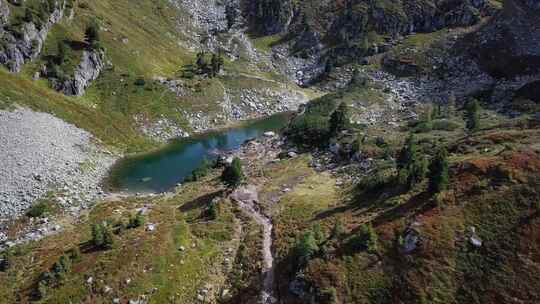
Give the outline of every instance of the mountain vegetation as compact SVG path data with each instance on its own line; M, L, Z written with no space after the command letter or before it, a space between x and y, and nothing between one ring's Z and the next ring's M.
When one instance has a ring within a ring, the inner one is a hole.
M0 0L0 299L0 303L266 303L298 304L385 303L540 303L540 4L531 0L342 0L338 1L248 0L138 0ZM250 129L251 120L287 111L288 121L281 130L260 125ZM227 149L235 140L235 131L254 137L234 150ZM179 178L177 152L190 154L181 169L189 173ZM111 184L128 171L124 189ZM165 192L148 194L148 189L159 186Z

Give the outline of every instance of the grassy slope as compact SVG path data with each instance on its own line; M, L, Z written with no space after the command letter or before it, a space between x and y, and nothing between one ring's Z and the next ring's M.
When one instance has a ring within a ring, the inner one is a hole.
M191 131L186 115L201 111L208 115L219 114L222 109L218 104L224 100L224 88L230 89L232 101L241 105L240 90L248 88L264 88L279 89L282 85L274 81L286 82L283 77L267 72L251 71L244 59L235 62L225 61L229 76L210 79L184 79L188 96L178 97L163 86L153 81L153 77L177 78L181 75L180 70L195 60L195 53L182 47L190 39L183 35L181 29L186 31L186 24L178 24L178 20L186 20L185 13L174 8L166 1L99 0L82 2L75 6L75 17L69 21L67 17L53 27L46 41L42 57L34 62L27 64L20 75L10 75L0 68L1 77L7 79L0 84L0 107L16 104L30 106L36 110L52 113L91 132L106 144L128 152L147 150L156 144L142 137L134 119L135 115L150 123L166 117L187 131ZM63 41L70 45L64 69L69 75L78 63L84 46L84 29L93 19L97 20L102 29L101 35L102 45L106 48L107 58L113 65L105 68L98 80L94 82L84 97L64 97L50 90L46 80L30 81L31 77L49 60L56 55L58 42ZM141 86L135 85L136 79L145 79L146 84ZM244 76L250 75L271 79L268 81ZM289 89L299 90L290 85Z
M523 300L539 299L538 289L540 282L537 272L539 265L537 246L533 245L538 238L540 222L537 203L540 198L538 167L540 163L536 142L540 135L538 129L521 130L521 123L510 122L486 110L483 116L484 129L471 137L464 136L463 129L452 131L434 131L417 135L427 153L433 150L431 142L439 142L451 147L451 189L443 195L439 205L426 193L425 183L407 192L396 192L393 185L389 185L378 195L355 194L363 189L345 188L336 192L333 182L320 174L306 178L305 183L296 187L279 202L280 212L276 219L276 250L278 257L282 296L289 288L287 281L292 280L291 264L294 260L291 249L300 235L307 229L320 225L328 238L333 225L338 220L344 224L346 233L338 239L329 238L323 253L319 252L304 270L307 280L320 291L336 287L339 303L386 303L399 300L409 303L511 303L513 297ZM352 247L359 225L367 222L373 223L379 235L381 247L377 256ZM422 247L408 255L396 250L396 233L402 234L411 221L421 222ZM484 240L483 248L476 250L467 243L468 229L472 226L476 227L480 238ZM369 136L393 137L394 133L381 132L375 127L367 130ZM509 282L526 278L526 283L516 285ZM304 303L292 296L287 303ZM393 145L399 145L400 139L388 141Z
M115 237L115 244L113 249L105 251L94 250L89 243L91 224L105 220L126 221L137 207L141 207L148 203L149 199L131 199L101 203L81 222L71 224L59 235L50 237L38 242L16 248L12 266L7 273L0 273L0 280L5 283L0 286L1 303L13 303L18 296L26 303L35 287L35 283L41 272L48 270L64 251L74 247L82 248L82 260L74 264L64 283L60 288L50 288L44 303L66 303L70 301L86 303L110 303L113 298L135 299L142 295L152 295L150 303L163 303L173 300L177 303L193 303L198 288L213 281L212 274L217 273L224 249L230 243L234 226L233 210L229 203L220 204L219 221L207 221L202 214L219 187L211 178L200 183L186 185L180 193L172 197L151 200L151 212L146 216L146 222L156 224L156 232L146 232L143 227L126 230ZM85 282L89 277L93 277L93 286L89 285ZM110 293L102 292L106 285L113 289ZM181 246L185 247L184 251L178 250ZM130 284L125 282L131 278Z

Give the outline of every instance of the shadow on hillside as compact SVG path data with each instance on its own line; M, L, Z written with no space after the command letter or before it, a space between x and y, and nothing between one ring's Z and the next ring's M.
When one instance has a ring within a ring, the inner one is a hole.
M403 188L389 184L382 190L375 191L354 189L350 191L349 195L353 198L351 203L320 212L314 217L314 221L322 220L351 210L352 212L362 210L365 212L372 212L377 209L384 208L382 207L385 200L388 200L405 193Z
M64 40L64 43L69 46L72 50L79 51L80 51L84 50L88 48L88 44L85 42L70 40Z
M376 217L373 221L373 225L376 226L393 221L394 220L408 216L418 215L434 208L435 206L431 200L432 194L428 192L421 192L410 198L407 202L396 207L391 209L387 210Z
M193 210L202 208L208 205L214 198L223 196L224 192L224 190L220 190L215 192L203 195L187 203L186 203L179 207L179 210L183 212L188 212Z

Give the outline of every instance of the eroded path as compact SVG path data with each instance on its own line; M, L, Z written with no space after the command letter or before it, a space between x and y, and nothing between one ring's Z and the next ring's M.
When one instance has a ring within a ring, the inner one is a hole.
M271 219L263 212L259 206L259 201L257 189L254 185L248 185L238 189L231 195L231 199L237 202L238 206L253 219L256 223L262 227L263 237L262 248L261 248L263 260L263 285L261 289L261 293L259 303L267 304L276 302L274 295L274 260L272 250L272 245L273 241L272 237L273 225Z

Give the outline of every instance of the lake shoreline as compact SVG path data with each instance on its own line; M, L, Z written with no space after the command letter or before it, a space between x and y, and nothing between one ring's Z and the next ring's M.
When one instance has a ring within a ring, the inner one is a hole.
M209 144L209 138L213 147L199 148L199 152L203 153L207 159L214 159L223 154L229 153L240 148L244 142L261 136L267 131L272 131L276 132L284 128L289 122L294 113L292 112L283 112L267 116L242 121L238 121L218 129L206 130L189 137L174 139L154 149L144 152L125 155L117 160L110 168L108 173L101 183L102 187L109 193L119 193L136 194L141 193L152 194L157 194L162 193L174 188L177 184L169 183L167 188L150 190L146 189L127 189L122 182L126 169L146 160L156 158L156 155L167 154L174 154L178 147ZM227 137L226 140L230 140L229 136L232 134L245 132L245 131L254 133L249 135L243 134L237 135L242 140L231 144L219 145L219 139L224 136ZM139 176L139 183L153 182L151 177L155 174L153 170L149 176ZM186 177L185 169L180 175L182 180ZM189 175L196 167L188 171ZM178 166L177 162L170 165ZM179 168L181 172L183 168Z

